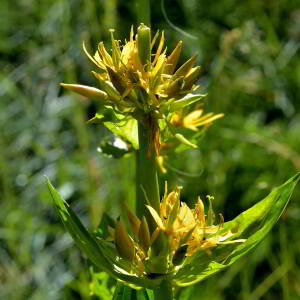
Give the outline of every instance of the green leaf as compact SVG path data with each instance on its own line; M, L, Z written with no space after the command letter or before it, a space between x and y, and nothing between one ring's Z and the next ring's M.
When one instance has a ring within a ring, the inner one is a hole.
M193 284L202 280L229 266L241 257L245 255L260 242L261 242L277 221L281 215L289 201L291 195L300 177L300 172L278 188L276 188L264 199L249 209L242 213L233 220L224 224L224 232L230 231L234 233L231 239L248 239L243 243L223 244L213 249L210 256L203 251L199 251L189 258L184 265L173 278L173 283L179 286L185 286Z
M207 95L205 94L189 94L184 97L180 99L172 101L169 105L167 102L166 107L166 111L171 112L179 111L185 107L190 105L194 103L199 101Z
M117 135L127 142L128 142L132 145L134 149L138 149L138 136L137 121L130 116L126 116L126 117L122 114L117 113L112 107L105 106L104 112L100 113L96 113L96 115L87 122L92 123L104 124L109 130Z
M99 148L98 151L99 152L109 157L118 158L116 159L121 158L125 156L130 153L130 150L125 148L125 147L121 147L116 143L112 141L108 140L103 140L101 143ZM126 142L122 141L118 136L115 140L119 139L122 143L123 144L127 145L124 143Z
M149 279L144 276L138 276L133 273L129 273L130 264L127 261L126 263L118 257L118 260L114 245L102 239L96 237L88 232L71 208L61 197L52 185L46 176L46 181L48 188L53 200L58 214L66 229L71 235L76 244L95 265L101 269L109 273L110 275L132 287L138 289L142 287L151 289L157 287L160 283L161 279Z
M93 263L102 269L108 271L111 267L108 262L102 254L100 249L93 237L89 233L82 224L71 208L69 206L60 196L59 194L51 184L48 178L46 178L46 182L55 205L58 214L61 220L68 232L69 232L79 248L90 258Z
M131 143L134 149L138 149L139 148L138 141L138 134L137 121L134 119L130 118L130 119L125 120L120 123L108 122L104 122L104 125L111 131L130 143Z

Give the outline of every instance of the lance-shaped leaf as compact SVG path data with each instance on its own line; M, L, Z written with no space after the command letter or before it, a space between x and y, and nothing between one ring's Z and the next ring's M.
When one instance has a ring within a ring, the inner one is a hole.
M163 104L163 111L172 112L179 111L185 107L190 105L203 99L206 95L207 94L187 94L187 95L180 99L176 99L174 98L170 101L167 102Z
M161 278L157 279L149 279L145 276L139 276L134 273L130 273L129 265L125 263L117 257L115 248L112 244L107 242L100 238L96 239L95 235L90 234L85 228L79 219L68 204L64 201L52 185L47 177L46 182L53 200L59 216L66 229L71 235L76 244L96 266L105 271L115 278L129 286L138 289L143 287L152 289L156 287L160 284Z
M210 256L203 251L199 251L187 259L182 267L173 278L173 283L179 286L187 286L200 281L231 265L238 259L246 254L260 242L261 242L274 225L281 215L289 201L291 195L300 177L300 172L282 185L276 188L264 199L249 209L242 213L233 220L225 223L222 231L226 232L231 231L233 234L231 239L247 239L244 243L225 243L213 249Z

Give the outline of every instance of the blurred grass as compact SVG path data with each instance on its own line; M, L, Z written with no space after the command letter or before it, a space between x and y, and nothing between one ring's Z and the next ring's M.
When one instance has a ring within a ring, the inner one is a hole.
M43 175L47 175L88 226L93 229L98 223L105 207L115 216L119 214L118 202L134 200L134 161L132 157L121 160L106 158L97 153L98 142L109 133L103 127L84 124L98 108L97 104L61 90L59 82L78 82L94 85L90 71L93 67L83 53L81 46L83 39L89 49L95 49L97 42L109 39L108 28L117 28L116 37L123 39L127 37L131 24L135 22L135 9L133 1L83 1L75 0L35 1L25 0L14 2L2 0L0 14L0 230L0 299L48 299L90 299L88 287L90 280L88 264L59 223L44 183ZM225 219L229 220L267 195L271 188L282 183L300 169L300 106L299 102L300 86L300 10L298 1L220 1L208 4L204 1L164 0L165 9L170 21L196 38L192 40L171 27L164 17L160 6L152 1L151 14L153 29L164 29L169 50L182 38L185 44L182 61L195 52L199 53L198 62L203 66L202 90L209 93L205 104L208 110L225 113L225 118L217 122L208 130L199 150L169 157L168 163L171 167L167 176L161 176L161 182L167 178L171 187L178 183L183 186L182 196L186 202L192 203L198 195L214 194L216 210L224 213ZM250 256L214 278L178 292L185 299L193 299L202 293L204 299L300 299L300 247L298 230L300 223L300 191L298 187L285 214L269 236Z

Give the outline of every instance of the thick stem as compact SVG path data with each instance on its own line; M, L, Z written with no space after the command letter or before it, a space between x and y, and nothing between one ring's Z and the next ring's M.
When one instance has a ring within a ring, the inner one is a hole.
M137 155L136 192L137 190L136 207L137 214L140 218L145 215L151 235L157 227L156 223L146 206L149 203L160 215L160 198L158 180L156 162L156 153L153 138L153 128L150 124L156 120L149 121L150 115L145 115L146 125L139 121L138 124L139 148ZM167 269L167 260L162 259L156 260L154 258L166 252L167 246L167 240L161 231L160 233L154 242L151 246L151 256L157 262L153 264L153 272L158 273L165 273Z
M145 205L147 204L146 197L149 201L152 207L159 213L160 207L160 200L158 180L157 174L156 163L156 155L155 150L153 145L150 153L149 148L151 141L152 135L152 131L150 127L146 126L140 122L138 122L139 151L137 153L137 171L136 175L137 189L137 200L136 204L137 210L137 214L141 217L146 214L147 211ZM150 225L149 223L151 233L155 230L156 226L152 218L147 218L147 221L151 220Z
M173 300L173 294L172 287L170 282L166 280L163 280L159 287L159 288L154 290L154 299L157 300Z

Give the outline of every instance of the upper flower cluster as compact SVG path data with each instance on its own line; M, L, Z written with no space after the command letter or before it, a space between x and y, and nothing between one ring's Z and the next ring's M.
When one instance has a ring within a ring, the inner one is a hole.
M106 50L103 42L99 42L98 49L94 55L90 55L83 44L84 51L89 58L98 68L96 72L92 72L99 82L100 89L92 87L76 84L61 84L62 86L85 96L103 100L105 104L113 107L116 111L139 120L141 112L148 113L154 113L156 117L162 119L164 113L175 113L181 112L182 108L200 100L206 95L196 95L190 94L199 87L196 83L200 76L200 66L193 67L196 61L196 54L192 57L181 66L177 68L179 58L183 43L180 40L177 45L170 55L166 55L167 50L164 46L164 32L162 32L157 48L156 46L159 36L158 31L152 40L150 28L142 24L138 28L137 34L135 35L132 26L129 40L122 46L119 41L114 39L113 30L111 30L111 39L112 43L111 54ZM223 116L223 114L215 115L210 114L207 118L207 123L211 123L214 120ZM153 51L154 47L157 51Z
M84 51L92 62L98 67L98 71L93 73L95 77L99 80L100 90L78 85L71 85L63 84L64 87L69 88L77 92L90 96L94 93L94 97L100 97L117 109L122 112L132 112L138 108L146 112L151 111L166 110L169 105L181 99L186 95L197 89L196 82L199 78L200 74L200 66L193 67L196 61L196 55L192 57L184 64L176 70L182 46L182 40L168 57L164 48L164 32L162 32L158 46L155 53L151 54L154 47L159 37L159 31L151 41L151 33L149 28L143 24L138 27L138 32L135 37L132 26L129 41L125 41L125 45L121 46L119 41L114 39L113 30L111 30L112 49L111 54L106 50L103 41L99 43L98 49L93 56L89 54L84 45Z
M114 114L98 114L89 121L99 120L105 124L110 130L119 135L128 143L134 145L137 133L133 132L129 137L126 132L132 131L132 124L137 121L150 129L148 154L151 156L153 148L159 156L161 146L173 138L178 144L183 143L190 147L197 148L197 145L189 141L192 131L198 131L201 126L210 126L214 120L223 117L223 114L203 113L203 108L198 108L191 113L186 107L201 100L205 95L192 93L200 86L196 84L200 75L200 66L193 67L196 61L196 55L192 57L181 66L177 67L183 43L180 40L170 55L166 55L167 50L164 46L164 31L159 38L159 31L152 40L150 27L141 24L135 35L132 26L129 39L124 45L114 38L114 31L111 29L111 51L107 51L103 42L99 42L98 49L94 55L90 55L83 44L83 49L90 60L97 66L97 70L91 72L98 80L100 89L88 86L76 84L61 84L62 86L87 97L99 99L105 104L107 110L112 109ZM120 126L121 130L114 131L115 126ZM188 132L182 132L185 128L189 129ZM113 127L104 122L113 123Z

